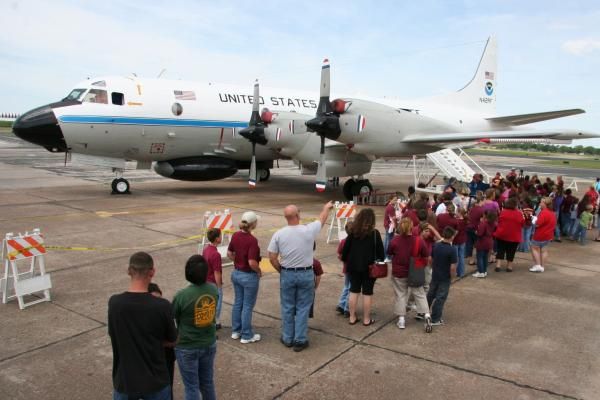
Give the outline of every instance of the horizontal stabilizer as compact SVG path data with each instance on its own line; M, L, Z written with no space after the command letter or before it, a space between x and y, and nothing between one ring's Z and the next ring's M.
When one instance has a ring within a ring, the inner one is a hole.
M443 145L447 143L451 143L471 141L478 141L485 142L489 139L515 138L543 138L563 140L594 138L599 138L600 134L582 131L565 129L555 129L551 130L513 130L499 131L477 132L459 132L447 133L419 134L409 135L402 140L402 142L409 143L416 143L436 145Z
M585 113L585 110L581 109L570 109L566 110L563 110L544 112L497 117L487 118L489 122L505 125L513 125L513 126L533 123L574 115Z

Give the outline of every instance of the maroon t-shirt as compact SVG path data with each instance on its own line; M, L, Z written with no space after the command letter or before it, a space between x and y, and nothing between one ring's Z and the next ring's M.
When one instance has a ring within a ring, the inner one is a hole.
M392 219L395 219L395 208L393 203L389 203L385 208L383 225L384 225L385 232L387 233Z
M260 263L260 250L257 239L251 234L240 230L233 234L227 250L235 253L234 264L235 268L245 272L253 272L249 265L248 260L255 260Z
M466 219L458 219L458 227L457 234L453 242L454 245L461 245L466 243L467 239L466 231L467 227L467 223L468 223Z
M407 217L411 219L413 222L413 226L418 226L419 224L419 220L415 209L408 209L403 215L403 217Z
M493 246L493 234L496 227L496 223L491 223L486 220L484 220L479 223L477 230L477 240L475 244L476 250L483 251L488 251L492 250Z
M208 265L207 282L216 283L215 272L222 272L222 258L216 246L209 244L204 249L202 255L207 262Z
M478 205L474 205L469 212L468 216L468 220L467 229L471 229L476 231L482 216L484 215L484 210L482 206Z
M396 235L390 243L388 247L388 254L392 256L392 276L399 278L404 278L408 277L410 258L412 255L415 240L419 240L419 250L416 257L423 259L425 263L430 254L430 250L424 240L418 236L410 235Z
M458 230L459 225L458 220L456 217L450 214L446 213L442 213L437 216L437 223L438 231L440 235L444 232L443 231L446 226L450 226L456 230Z

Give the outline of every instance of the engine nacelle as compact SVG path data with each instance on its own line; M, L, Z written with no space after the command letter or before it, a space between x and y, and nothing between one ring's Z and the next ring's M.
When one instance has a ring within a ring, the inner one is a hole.
M186 181L206 181L223 179L233 175L238 171L236 161L219 157L207 156L201 156L197 157L189 157L165 161L157 162L154 166L155 172L164 177L174 179Z

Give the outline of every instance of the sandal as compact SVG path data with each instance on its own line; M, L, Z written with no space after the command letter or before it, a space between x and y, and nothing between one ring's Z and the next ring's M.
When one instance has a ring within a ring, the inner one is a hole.
M513 272L512 266L511 268L506 268L506 272Z
M369 326L375 323L376 321L374 319L370 319L368 322L368 323L363 322L363 326Z
M350 321L349 319L349 324L352 325L353 325L357 324L358 320L358 319L357 317L354 321Z
M597 238L592 241L599 242L600 242L600 238Z

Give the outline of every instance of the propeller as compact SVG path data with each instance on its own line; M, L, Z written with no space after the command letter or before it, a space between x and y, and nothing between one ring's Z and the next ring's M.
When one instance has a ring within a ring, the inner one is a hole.
M264 134L266 125L262 119L259 112L260 103L259 90L259 84L257 79L254 85L254 92L252 112L248 127L241 130L238 133L243 137L250 141L252 145L252 157L249 178L249 188L255 188L258 180L257 173L255 152L256 150L256 144L266 145L268 141Z
M325 190L327 180L325 162L325 139L328 138L335 141L341 134L341 130L339 120L339 115L334 109L330 101L330 68L329 59L324 59L321 73L320 98L316 113L316 117L310 120L305 123L309 130L317 133L321 138L320 155L318 166L316 180L316 189L319 193Z

